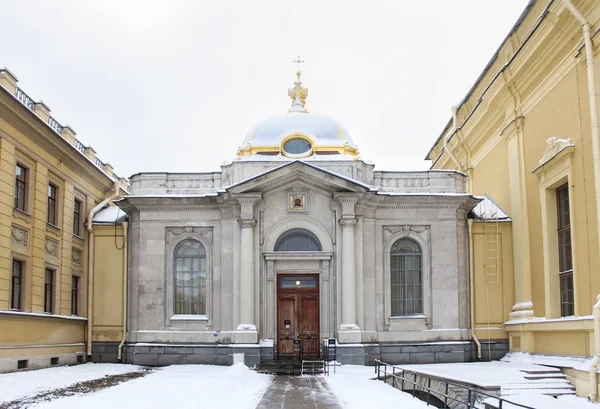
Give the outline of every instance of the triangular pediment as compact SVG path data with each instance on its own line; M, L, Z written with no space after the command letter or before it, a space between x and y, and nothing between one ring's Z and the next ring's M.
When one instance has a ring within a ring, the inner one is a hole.
M363 193L371 190L370 186L360 182L336 173L302 161L294 161L257 175L231 186L226 189L228 192L236 194L250 192L256 192L267 191L290 183L300 182L304 184L314 184L330 191Z

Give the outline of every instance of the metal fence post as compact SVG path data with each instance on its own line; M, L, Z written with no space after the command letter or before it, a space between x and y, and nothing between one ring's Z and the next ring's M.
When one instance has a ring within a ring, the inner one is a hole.
M444 404L444 405L447 409L448 405L448 392L449 386L447 382L445 384Z
M427 399L426 402L429 407L430 390L431 384L431 379L432 378L428 377L427 395Z
M471 397L472 391L469 387L468 392L468 401L467 408L471 409Z

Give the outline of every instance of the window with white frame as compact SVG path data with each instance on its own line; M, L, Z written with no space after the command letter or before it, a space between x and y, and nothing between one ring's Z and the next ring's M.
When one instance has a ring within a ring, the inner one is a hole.
M181 242L176 248L174 254L174 313L186 315L202 315L206 314L206 252L204 246L199 242L192 239Z
M401 238L395 242L392 246L390 254L391 259L390 264L391 316L401 316L423 314L423 282L422 259L422 250L417 242L409 238Z

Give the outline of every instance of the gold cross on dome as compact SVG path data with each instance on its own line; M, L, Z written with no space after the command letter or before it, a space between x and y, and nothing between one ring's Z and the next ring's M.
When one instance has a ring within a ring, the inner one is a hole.
M300 64L305 62L305 61L300 59L300 56L298 56L298 59L293 61L295 63L297 63L297 72L300 73ZM299 77L299 74L298 75Z

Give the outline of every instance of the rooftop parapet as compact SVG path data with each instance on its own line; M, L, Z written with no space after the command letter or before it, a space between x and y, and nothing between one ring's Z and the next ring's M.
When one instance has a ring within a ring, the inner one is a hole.
M96 152L91 146L87 146L77 139L77 133L68 125L63 125L50 115L51 109L42 101L36 101L24 92L18 85L18 80L14 74L6 68L0 68L0 85L4 88L26 107L46 123L53 131L64 139L70 144L74 146L76 150L110 178L114 181L121 181L121 185L125 190L129 190L129 183L126 178L122 178L115 173L112 167L108 162L104 162L96 156Z

